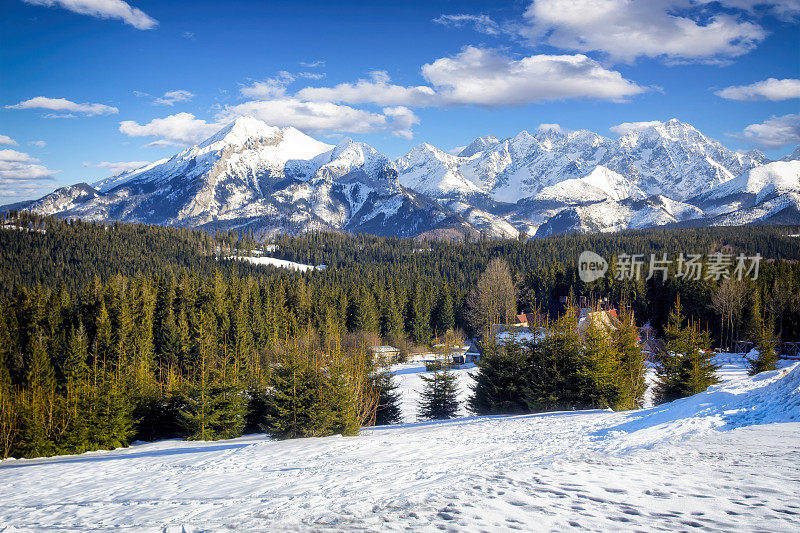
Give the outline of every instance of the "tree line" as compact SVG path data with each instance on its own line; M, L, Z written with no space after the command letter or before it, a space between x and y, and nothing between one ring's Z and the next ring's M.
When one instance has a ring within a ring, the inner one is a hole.
M361 426L399 421L398 395L384 364L368 348L382 341L400 347L402 354L431 347L458 329L484 339L485 358L469 408L478 413L604 407L631 409L641 404L643 389L641 350L635 351L635 327L648 320L666 338L672 354L661 366L659 397L665 401L707 384L711 362L702 360L711 344L726 346L733 340L751 339L765 354L759 368L768 368L774 340L800 340L800 253L786 228L737 228L635 232L618 236L572 236L524 242L520 240L433 242L325 233L278 237L267 242L257 236L231 233L212 235L192 230L132 224L105 225L20 214L3 222L13 226L0 231L0 429L3 455L38 456L120 446L127 442L172 437L215 439L263 430L278 438L356 433ZM614 253L671 249L676 245L779 254L765 261L757 280L616 280L612 273L588 285L580 280L569 254L582 248ZM592 329L576 334L574 312L560 300L574 303L581 296L624 303L621 327L612 332ZM420 413L423 418L450 418L458 411L456 381L446 367L426 377ZM492 324L509 321L517 311L537 311L550 331L533 342L489 343ZM228 260L226 256L247 254L270 245L272 254L311 264L329 264L326 270L301 273ZM679 298L682 308L669 314Z

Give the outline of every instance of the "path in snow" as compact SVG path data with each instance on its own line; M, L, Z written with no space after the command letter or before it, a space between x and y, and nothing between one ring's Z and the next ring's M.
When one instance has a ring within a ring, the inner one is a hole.
M0 463L0 521L6 531L43 529L167 531L250 530L481 530L646 529L684 529L797 531L800 527L800 451L800 363L786 369L729 381L696 396L651 409L624 413L591 411L506 417L472 417L443 422L406 424L365 430L357 437L335 437L275 442L258 435L217 442L162 441L109 452Z

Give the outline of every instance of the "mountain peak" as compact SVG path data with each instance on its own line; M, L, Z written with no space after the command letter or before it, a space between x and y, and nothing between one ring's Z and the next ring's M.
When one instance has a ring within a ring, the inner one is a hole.
M222 142L227 145L235 145L240 146L244 144L249 140L256 139L270 138L280 131L278 127L270 126L254 117L246 116L236 117L234 121L225 126L216 133L201 143L198 147L203 148Z
M499 141L496 137L489 135L477 138L457 154L460 157L470 157L482 151L489 146L498 143Z
M787 155L782 158L781 157L781 161L791 161L800 160L800 145L798 145L794 150L794 151Z

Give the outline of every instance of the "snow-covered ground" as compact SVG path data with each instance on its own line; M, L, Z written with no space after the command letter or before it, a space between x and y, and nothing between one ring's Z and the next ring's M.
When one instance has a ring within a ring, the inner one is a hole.
M258 435L217 442L164 441L133 446L129 449L36 460L15 460L0 462L0 531L73 530L197 531L364 530L466 531L487 530L735 530L800 531L800 363L751 378L742 376L733 361L724 382L699 395L637 412L586 411L507 417L466 417L444 422L417 422L364 430L359 437L335 437L275 442ZM419 363L395 366L405 399L406 419L414 419ZM457 370L460 384L468 386L470 369Z
M282 268L297 270L303 272L316 269L314 266L276 258L264 256L255 257L243 256L238 256L234 258L258 265L269 265Z

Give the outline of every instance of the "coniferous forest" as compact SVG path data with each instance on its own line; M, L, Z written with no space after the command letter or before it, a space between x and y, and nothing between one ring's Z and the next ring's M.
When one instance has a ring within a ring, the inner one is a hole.
M739 339L767 348L777 341L800 341L800 240L798 227L745 227L648 230L616 234L555 236L546 239L430 241L328 233L273 237L231 232L214 235L187 229L131 224L103 224L10 213L0 232L0 442L3 457L34 457L124 446L133 441L177 437L210 440L263 431L276 438L356 434L361 426L398 422L397 396L385 362L374 357L369 347L381 342L399 347L401 354L430 347L455 330L480 339L485 352L469 406L475 413L513 413L586 407L637 408L643 395L644 360L636 344L636 327L649 322L675 356L661 362L657 396L662 402L702 390L713 382L713 365L702 355L711 347L729 349ZM762 255L758 279L686 278L616 279L613 266L621 254L716 254ZM537 312L552 333L536 343L492 343L477 315L485 308L478 286L493 259L508 266L511 301L497 317L513 312ZM574 303L579 297L613 302L620 308L622 326L610 336L591 328L582 336L576 335ZM453 384L445 369L431 376L423 416L444 419L454 415ZM603 278L588 284L579 279L576 264L582 250L595 251L613 265ZM230 259L256 252L324 268L299 272ZM769 349L760 364L769 367Z

